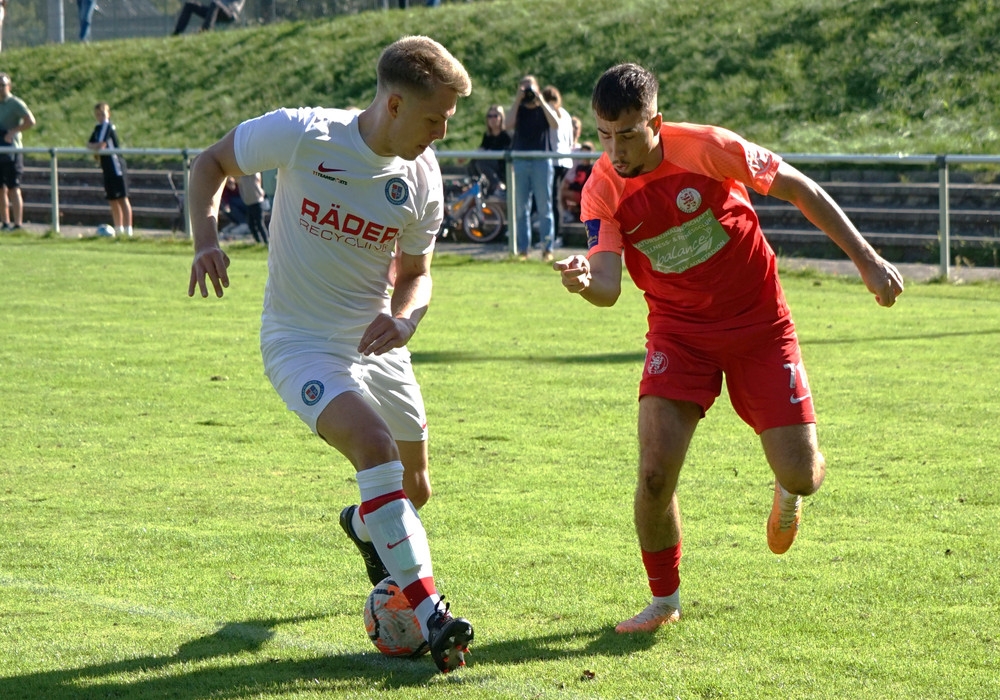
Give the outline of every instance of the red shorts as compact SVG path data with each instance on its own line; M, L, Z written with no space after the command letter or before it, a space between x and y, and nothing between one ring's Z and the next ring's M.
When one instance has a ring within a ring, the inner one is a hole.
M650 395L696 403L706 412L720 394L724 375L731 402L738 415L758 433L771 428L815 422L814 407L793 324L789 317L772 323L719 332L676 334L651 330L647 335L647 354L640 387L640 396Z

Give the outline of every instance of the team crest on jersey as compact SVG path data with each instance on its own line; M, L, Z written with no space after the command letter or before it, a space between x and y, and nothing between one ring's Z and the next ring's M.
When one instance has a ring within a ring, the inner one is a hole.
M677 195L676 202L677 206L682 212L690 214L696 212L700 207L702 203L702 198L700 192L693 188L685 188Z
M308 406L313 406L322 398L324 391L324 387L323 383L317 380L310 380L303 385L301 392L301 397L304 403Z
M646 371L649 375L658 375L664 373L668 366L669 362L666 354L660 351L655 351L650 353L647 360Z
M386 183L385 192L387 200L394 205L402 205L408 200L409 194L409 190L407 184L401 178L395 177Z

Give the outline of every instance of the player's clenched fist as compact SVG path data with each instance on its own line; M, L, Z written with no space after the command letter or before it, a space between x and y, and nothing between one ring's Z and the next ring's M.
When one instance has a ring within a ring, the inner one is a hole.
M592 279L589 262L584 255L574 255L567 258L553 262L553 268L561 273L561 280L564 287L571 293L579 293L587 289Z

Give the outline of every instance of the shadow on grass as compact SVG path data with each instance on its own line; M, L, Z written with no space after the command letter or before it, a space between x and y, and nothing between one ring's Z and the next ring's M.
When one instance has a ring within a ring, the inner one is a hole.
M438 674L431 659L390 659L374 652L316 656L308 659L282 659L265 656L264 644L275 637L275 627L321 618L314 616L226 623L215 632L182 644L173 655L152 655L71 668L0 678L0 698L7 700L23 699L68 700L95 700L99 698L182 698L186 699L256 697L271 693L279 695L303 690L344 692L376 688L387 690L425 685ZM468 657L469 669L452 673L441 681L462 683L462 676L476 667L506 666L539 661L608 656L626 656L653 646L655 635L617 635L611 628L474 644ZM232 661L212 665L212 661L232 657ZM124 674L133 677L126 680L111 677Z
M645 361L645 350L634 352L625 352L576 355L510 355L482 354L473 352L453 351L412 352L412 358L415 364L430 364L472 362L505 362L520 363L527 362L549 364L598 364L641 363Z
M960 331L929 333L919 333L902 335L882 336L871 336L847 338L813 339L800 339L800 345L828 345L851 344L867 344L875 342L899 342L966 337L983 337L993 335L1000 335L1000 328L985 328L972 331Z

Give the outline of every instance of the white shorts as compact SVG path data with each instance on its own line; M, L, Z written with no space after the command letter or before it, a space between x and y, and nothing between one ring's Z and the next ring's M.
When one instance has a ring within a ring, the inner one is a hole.
M315 434L318 417L330 401L346 391L354 391L363 397L386 423L394 439L398 441L426 441L428 432L424 403L412 367L408 350L399 348L378 356L365 356L341 344L280 340L262 344L262 355L266 375L289 409L296 413Z

